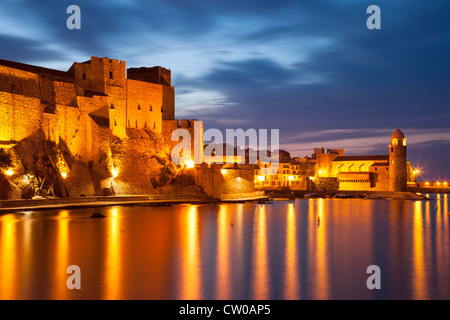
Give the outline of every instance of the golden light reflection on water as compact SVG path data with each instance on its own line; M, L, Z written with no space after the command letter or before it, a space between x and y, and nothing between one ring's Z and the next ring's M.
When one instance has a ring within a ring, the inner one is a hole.
M286 223L286 240L285 263L284 288L283 298L287 300L294 300L299 298L299 273L297 259L298 261L297 246L296 221L296 215L293 203L288 203L288 209Z
M56 255L55 259L56 265L56 272L54 272L55 279L54 281L56 285L53 299L68 299L69 291L66 285L67 276L71 276L66 273L67 267L72 264L69 261L69 212L63 209L58 216L59 220L58 219L57 237L58 241L56 243Z
M413 231L412 235L413 239L413 276L412 278L413 296L414 299L427 299L426 277L426 273L424 259L424 226L422 209L422 205L421 201L416 201L414 204Z
M197 206L190 206L188 209L188 213L183 215L181 223L182 229L183 227L182 233L183 257L182 275L181 277L182 283L180 291L180 299L188 299L193 300L202 299L202 286L201 288L202 279L200 271L200 266L201 264L199 250L200 250L199 237L198 214Z
M119 216L120 208L112 208L109 216L106 222L107 232L106 236L107 238L106 265L105 270L107 270L104 275L105 291L104 299L111 300L122 299L122 277L121 268L122 262L121 260L122 256L120 224L120 218Z
M251 299L264 300L270 299L269 284L269 277L268 260L267 245L266 222L266 213L264 205L258 205L255 209L253 228L253 234L252 249L253 253L252 258L252 264Z
M218 220L217 251L217 264L216 283L217 299L231 299L230 285L231 281L230 276L230 263L229 232L230 222L228 219L227 206L221 206L219 210L218 217L217 222Z
M14 287L15 283L15 274L16 258L15 245L16 221L13 215L8 215L3 217L0 230L0 283L2 290L0 290L0 299L4 300L9 299L16 299Z
M448 195L440 195L439 199L426 201L367 201L354 199L340 200L318 199L262 205L258 204L240 204L213 206L184 206L169 208L149 208L118 208L105 209L106 219L86 219L91 212L73 210L25 215L15 214L0 215L0 299L69 299L73 298L116 299L140 298L161 299L298 299L304 297L308 299L365 298L407 298L422 299L449 298L450 242L448 206ZM382 295L375 295L365 289L365 268L372 263L382 263ZM82 269L82 289L78 292L67 290L66 267L77 263Z
M317 213L316 224L317 224L315 241L316 245L315 247L316 253L315 259L316 281L317 284L315 294L315 299L323 300L328 298L329 290L328 272L327 249L326 251L327 246L326 231L325 227L327 222L325 219L324 210L324 204L325 200L321 199L316 200L317 208ZM312 215L314 219L314 214L312 214ZM314 226L314 223L311 225Z

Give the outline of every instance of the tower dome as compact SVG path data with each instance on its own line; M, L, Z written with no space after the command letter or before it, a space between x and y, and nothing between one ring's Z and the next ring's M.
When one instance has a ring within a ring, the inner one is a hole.
M393 134L391 138L392 139L405 139L405 137L403 133L400 129L396 129Z

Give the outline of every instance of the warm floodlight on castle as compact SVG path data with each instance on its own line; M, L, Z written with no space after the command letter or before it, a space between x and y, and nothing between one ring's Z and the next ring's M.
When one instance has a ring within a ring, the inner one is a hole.
M186 166L186 167L190 169L190 168L194 168L195 165L193 160L189 160L184 163Z
M119 173L117 169L113 167L111 170L112 177L115 178L119 175Z

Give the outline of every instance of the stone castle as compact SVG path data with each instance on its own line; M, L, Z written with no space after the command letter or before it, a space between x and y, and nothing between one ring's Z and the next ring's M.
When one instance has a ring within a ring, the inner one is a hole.
M116 177L119 173L125 179L135 183L136 190L124 190L124 192L151 194L156 185L163 186L159 180L150 185L150 176L157 177L160 172L151 171L156 167L164 171L171 170L169 155L174 143L170 139L172 131L177 128L189 129L194 140L194 125L197 120L175 120L175 91L171 84L171 71L162 67L126 69L126 62L105 58L92 57L89 61L73 64L68 71L60 71L0 59L0 148L10 152L15 161L13 178L26 175L33 176L34 163L41 160L52 168L46 168L47 183L57 184L58 194L64 196L73 196L80 193L93 194L108 186L108 177ZM151 174L145 182L141 173L136 170L139 161L144 161L139 168ZM38 150L50 146L49 158ZM135 147L140 144L147 144L139 150ZM141 160L147 156L152 163Z

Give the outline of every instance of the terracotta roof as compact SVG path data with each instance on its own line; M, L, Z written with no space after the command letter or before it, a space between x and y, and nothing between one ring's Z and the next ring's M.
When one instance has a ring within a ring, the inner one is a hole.
M388 162L385 162L381 163L375 163L370 166L372 167L387 166L389 166L389 163Z
M333 162L338 161L371 161L369 160L376 161L389 161L389 155L359 155L355 156L339 156L333 160Z

